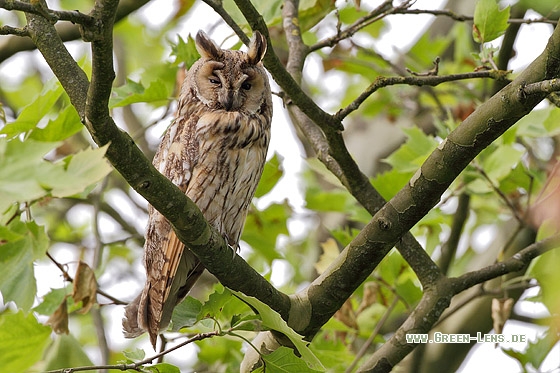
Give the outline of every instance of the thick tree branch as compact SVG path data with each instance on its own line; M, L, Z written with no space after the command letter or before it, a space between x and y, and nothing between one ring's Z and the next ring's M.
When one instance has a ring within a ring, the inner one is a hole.
M512 257L501 262L479 270L467 273L457 278L441 278L437 286L426 290L418 306L397 331L379 350L374 353L358 371L363 372L388 372L416 346L406 341L406 335L410 333L428 333L441 315L444 309L448 307L452 297L459 293L476 285L509 273L517 272L528 265L534 258L560 246L560 235L556 235L526 247ZM482 288L475 296L479 296L483 294Z
M529 84L555 78L560 75L560 27L556 27L543 53L536 59L511 83L483 104L458 127L447 138L428 158L408 184L376 215L364 230L371 229L371 234L356 242L352 242L345 250L348 257L358 255L362 261L378 255L377 250L387 248L377 242L378 238L386 236L388 241L395 240L433 207L450 184L475 156L531 110L546 97L546 93L537 93L531 96L523 95L523 87ZM483 281L519 269L519 262L526 260L525 264L537 255L557 244L558 236L547 241L543 248L530 249L523 255L515 255L512 260L495 265L492 270L482 270L476 274L468 274L460 280L441 278L435 287L426 289L420 304L391 339L379 349L361 369L364 371L387 372L415 347L406 343L406 333L427 333L444 309L448 307L451 297L458 292ZM391 222L389 228L384 231L376 230L376 225L387 226L387 222ZM337 268L341 263L335 263L332 267Z
M290 97L293 100L299 103L298 105L307 116L314 119L315 123L320 123L321 129L329 128L334 131L339 131L343 129L341 122L335 119L323 110L303 91L299 85L286 70L279 59L271 48L268 48L263 61L267 69L271 74L275 80ZM267 44L272 45L267 26L262 17L249 0L234 0L236 4L247 20L252 29L260 31L267 39Z
M348 151L340 132L325 127L322 132L300 109L299 105L295 105L288 102L288 110L294 122L307 137L312 145L318 157L341 181L365 208L373 215L384 205L385 201L373 187L366 176L362 173ZM344 284L351 289L360 285L385 255L386 251L375 258L375 263L371 262L365 271L358 273L355 266L360 267L363 263L358 261L343 268L330 278L321 278L322 288L306 289L295 296L304 299L315 312L319 313L324 312L321 318L311 315L305 326L306 334L310 338L346 300L353 291L334 292L331 290ZM289 47L289 55L286 69L299 85L303 63L307 54L298 25L298 2L294 0L284 2L283 13L283 22ZM398 244L404 258L410 263L424 286L428 286L436 281L441 275L437 267L412 235L408 232ZM327 298L330 307L322 309Z
M72 103L84 121L94 140L100 146L110 144L106 154L107 158L131 186L171 222L180 240L186 244L200 259L207 269L211 272L226 286L257 298L271 307L287 319L290 302L288 296L278 291L239 256L232 258L231 251L220 234L208 224L195 204L189 199L170 181L158 172L134 143L130 136L119 129L109 115L107 104L114 75L112 63L112 26L117 0L102 1L98 0L94 14L101 26L87 33L94 39L92 43L92 81L89 85L86 75L77 65L64 46L52 24L42 17L32 14L27 14L30 33L47 62L67 92ZM73 74L68 77L68 70Z

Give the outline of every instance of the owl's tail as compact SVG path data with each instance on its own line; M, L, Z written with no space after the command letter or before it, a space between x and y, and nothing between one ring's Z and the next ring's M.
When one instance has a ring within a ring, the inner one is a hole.
M145 332L149 333L151 342L155 349L157 337L162 331L166 330L170 322L175 306L183 300L194 285L205 269L196 256L188 249L182 250L180 261L174 276L167 279L164 293L168 293L166 297L162 297L162 289L158 286L158 281L154 284L148 278L142 292L131 302L125 308L125 313L122 321L124 337L128 338L134 338L139 336Z

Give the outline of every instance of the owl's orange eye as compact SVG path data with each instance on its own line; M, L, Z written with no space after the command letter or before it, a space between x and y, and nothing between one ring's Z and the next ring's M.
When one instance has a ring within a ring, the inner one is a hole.
M210 77L209 80L210 83L217 85L221 85L221 81L215 77Z
M245 90L250 90L251 88L251 84L247 82L243 82L245 83L242 83L241 88Z

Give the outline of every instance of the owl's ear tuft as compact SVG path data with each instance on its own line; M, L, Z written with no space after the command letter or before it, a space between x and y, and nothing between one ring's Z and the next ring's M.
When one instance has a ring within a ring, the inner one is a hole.
M250 43L247 53L248 57L248 62L253 65L255 65L260 62L263 58L266 52L267 48L267 43L266 39L259 31L255 31Z
M199 30L196 36L196 47L202 58L206 58L217 59L221 57L223 53L220 47L211 39L209 37L203 30Z

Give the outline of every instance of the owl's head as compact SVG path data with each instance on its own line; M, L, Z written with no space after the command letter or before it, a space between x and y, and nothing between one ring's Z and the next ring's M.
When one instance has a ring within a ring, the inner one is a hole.
M196 45L201 57L190 69L188 79L194 94L200 101L213 110L240 111L253 114L261 111L263 106L270 104L270 89L267 76L261 61L267 49L267 43L263 35L256 31L249 45L247 52L227 50L222 49L207 36L203 31L198 31L196 38Z

